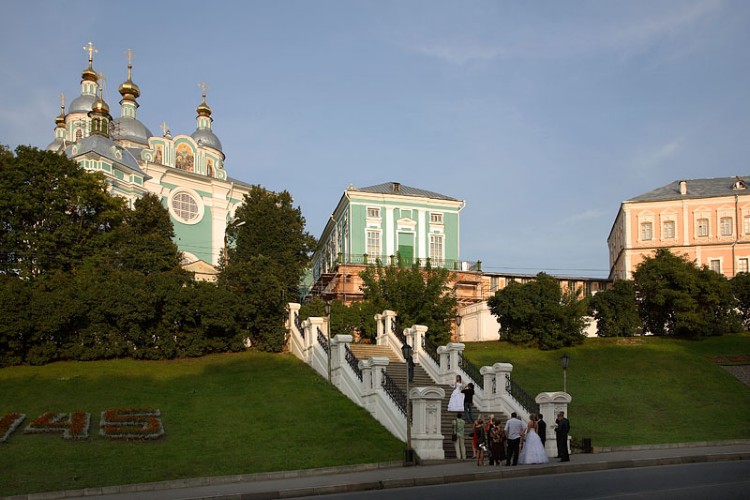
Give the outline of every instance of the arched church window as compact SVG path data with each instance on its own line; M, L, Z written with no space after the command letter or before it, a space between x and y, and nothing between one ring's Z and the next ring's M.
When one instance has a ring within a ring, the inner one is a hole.
M214 172L213 161L212 159L207 159L206 174L207 176L212 177L214 176Z
M75 140L78 141L82 139L82 137L83 133L81 128L78 128L75 133Z

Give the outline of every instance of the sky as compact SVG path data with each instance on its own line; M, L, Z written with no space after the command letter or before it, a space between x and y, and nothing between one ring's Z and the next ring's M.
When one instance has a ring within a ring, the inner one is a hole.
M442 0L131 1L121 2L2 0L3 28L0 32L0 143L13 148L24 143L44 149L52 140L62 92L69 103L80 94L80 76L88 61L82 46L91 41L97 49L93 67L107 78L103 95L115 118L120 116L118 87L127 77L126 49L133 50L133 80L140 88L138 118L156 135L165 121L174 135L193 133L202 82L206 83L214 130L224 146L226 172L237 180L291 193L307 221L307 230L317 238L347 186L364 187L392 181L462 199L460 259L481 262L488 272L607 277L609 270L607 239L621 202L676 180L750 175L750 2L743 0L446 1Z

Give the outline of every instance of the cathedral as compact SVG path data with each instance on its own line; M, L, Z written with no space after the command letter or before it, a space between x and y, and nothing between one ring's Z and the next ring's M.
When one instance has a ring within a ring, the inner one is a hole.
M127 78L119 87L120 118L112 119L109 106L103 99L102 76L93 69L94 47L90 41L84 48L88 54L88 66L82 71L80 93L66 109L64 99L61 104L61 114L56 118L55 138L46 149L67 155L86 170L102 172L109 183L111 194L123 197L131 207L135 200L147 193L156 194L167 208L174 226L175 242L183 253L183 267L195 273L196 279L213 279L219 259L226 244L225 230L251 185L229 177L225 169L225 158L220 140L212 130L212 111L206 101L206 87L202 83L202 99L197 108L196 129L192 134L172 135L165 123L161 128L162 135L156 136L137 117L139 86L132 81L132 56L128 50Z

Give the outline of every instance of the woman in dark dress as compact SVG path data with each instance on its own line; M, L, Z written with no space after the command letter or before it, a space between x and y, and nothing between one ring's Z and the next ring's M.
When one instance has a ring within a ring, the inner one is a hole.
M495 418L493 424L494 422L490 435L490 442L492 457L492 462L497 465L501 465L501 462L506 459L505 448L505 434L504 430L500 425L499 419Z

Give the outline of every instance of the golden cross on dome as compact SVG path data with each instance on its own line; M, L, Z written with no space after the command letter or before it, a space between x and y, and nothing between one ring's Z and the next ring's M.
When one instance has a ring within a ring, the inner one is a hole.
M100 95L100 99L102 96L104 88L106 82L106 78L101 71L97 74L99 85Z
M64 93L60 93L61 107L63 110L65 106L65 98Z
M198 86L202 91L202 97L205 98L206 96L207 86L205 82L201 82Z
M127 55L128 60L128 64L129 66L132 65L132 60L134 56L134 54L132 50L131 49L127 49L125 52L126 57Z
M163 122L160 127L161 127L163 134L164 137L167 137L170 133L169 127L168 126L166 122Z
M89 61L90 65L92 64L93 60L93 54L98 53L98 50L96 49L91 41L89 41L87 45L83 47L84 51L88 52L89 56Z

